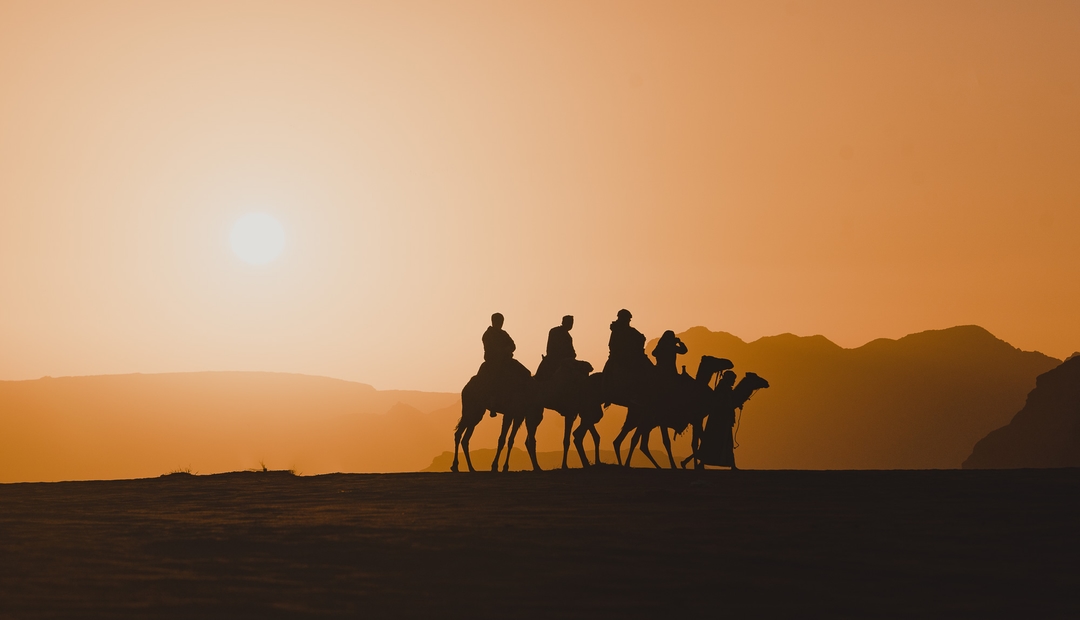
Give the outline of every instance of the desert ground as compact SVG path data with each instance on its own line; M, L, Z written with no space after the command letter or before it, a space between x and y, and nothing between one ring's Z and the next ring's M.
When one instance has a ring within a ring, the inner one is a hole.
M655 471L602 466L586 470L461 474L439 473L295 476L287 472L246 472L205 476L174 474L149 480L0 484L0 616L7 618L82 617L586 617L738 617L831 615L865 617L1077 616L1080 612L1080 537L1078 533L1080 470L776 471Z

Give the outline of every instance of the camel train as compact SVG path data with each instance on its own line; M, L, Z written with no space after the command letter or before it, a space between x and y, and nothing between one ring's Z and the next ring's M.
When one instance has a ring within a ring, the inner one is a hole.
M568 332L572 326L572 316L564 317L563 323L549 332L548 351L535 375L513 357L514 343L502 328L502 314L492 316L492 327L484 334L485 362L461 391L462 415L454 431L455 448L451 471L459 472L459 452L463 453L468 471L475 471L469 452L469 440L486 413L493 417L502 415L501 431L490 471L498 471L504 448L503 472L508 471L511 452L520 426L524 423L527 433L525 444L534 471L542 470L537 459L535 435L546 408L564 417L562 468L566 469L571 438L584 467L600 463L600 437L596 427L610 403L627 407L627 416L613 444L618 464L629 467L635 448L639 449L657 469L662 467L649 451L649 437L658 428L672 469L694 463L695 470L711 465L735 468L733 432L736 409L741 409L757 390L770 387L767 380L750 371L736 384L732 361L703 354L695 376L674 371L676 355L686 353L686 348L671 331L664 333L652 354L658 362L654 365L644 354L644 337L629 325L630 312L623 310L612 324L611 354L605 368L597 373L589 362L576 359ZM692 428L691 455L677 465L672 451L669 430L678 435ZM584 445L585 436L591 435L595 453L591 463ZM621 452L622 441L633 432L624 463Z

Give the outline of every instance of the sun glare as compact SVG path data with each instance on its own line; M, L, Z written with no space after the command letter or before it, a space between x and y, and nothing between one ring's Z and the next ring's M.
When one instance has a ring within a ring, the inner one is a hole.
M231 246L235 254L241 259L249 264L258 265L269 263L280 255L284 247L285 237L284 230L280 223L273 217L264 213L250 213L237 220L231 229L230 240Z

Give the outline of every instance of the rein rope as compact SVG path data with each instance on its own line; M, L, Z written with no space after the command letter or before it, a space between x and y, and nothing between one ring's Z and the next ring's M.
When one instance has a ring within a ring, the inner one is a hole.
M750 394L743 403L743 404L738 407L738 411L737 420L734 433L733 434L733 449L737 449L739 447L739 443L737 441L737 436L739 428L741 425L741 415L743 411L743 407L753 396L756 392L756 390L750 392Z

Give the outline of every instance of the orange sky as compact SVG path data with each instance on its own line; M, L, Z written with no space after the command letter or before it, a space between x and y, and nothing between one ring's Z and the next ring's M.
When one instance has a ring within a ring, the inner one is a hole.
M1063 357L1080 347L1080 2L651 2L194 2L0 2L0 379L108 373L235 369L303 372L363 381L379 387L457 391L481 360L480 336L492 311L503 311L523 361L535 368L547 331L566 312L578 316L574 334L582 356L602 365L610 319L625 306L648 337L701 324L749 339L774 333L823 334L844 346L959 324L976 323L1020 347ZM228 248L229 227L253 209L276 215L288 235L283 257L261 268L242 263Z

